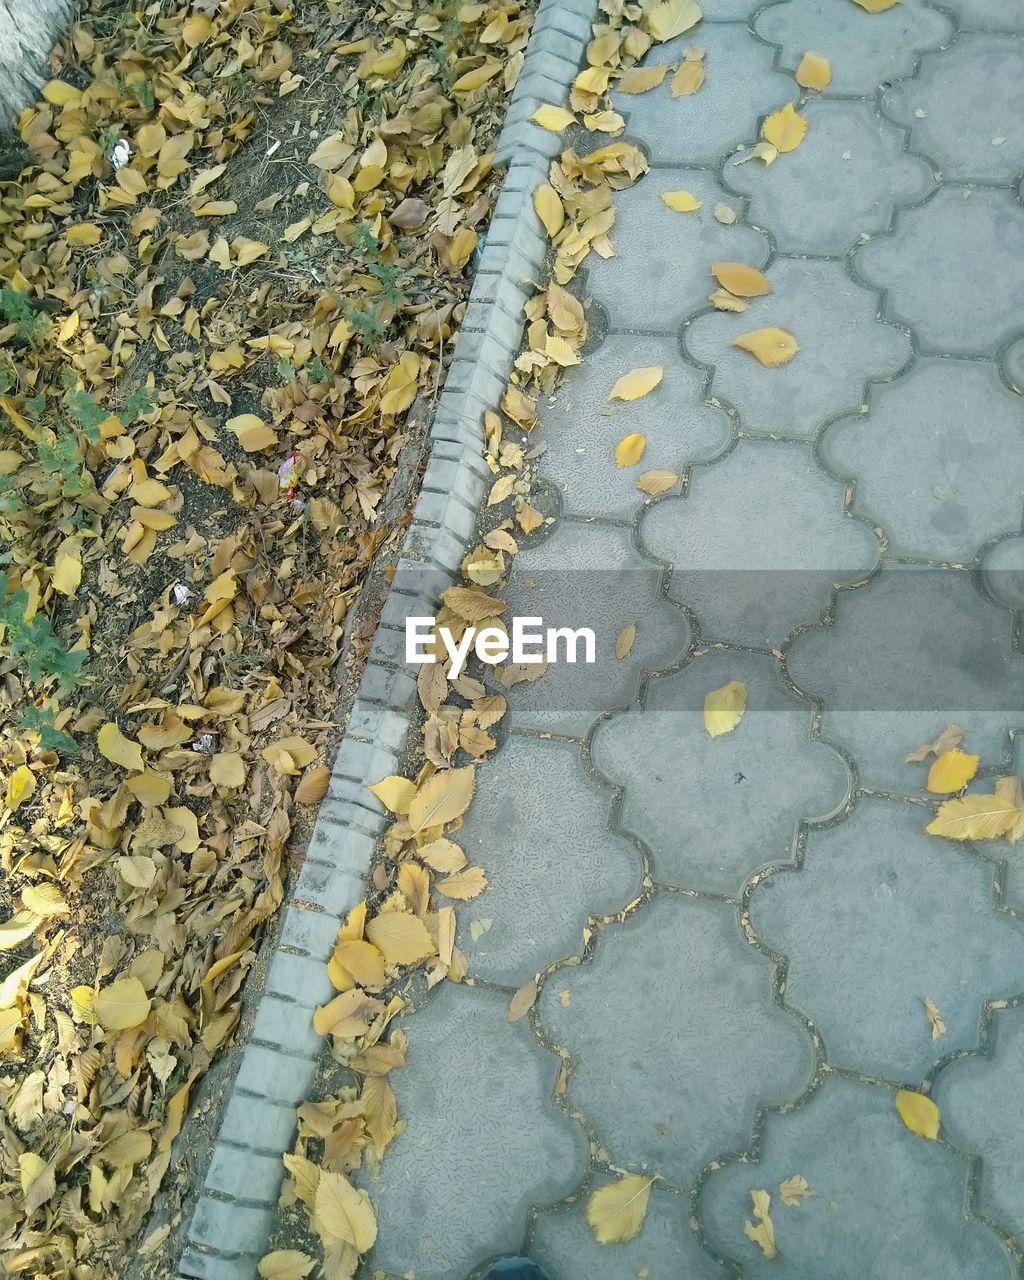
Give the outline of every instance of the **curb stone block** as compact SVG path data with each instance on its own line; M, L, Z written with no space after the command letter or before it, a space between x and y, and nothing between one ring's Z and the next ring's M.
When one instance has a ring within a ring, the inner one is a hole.
M343 920L334 914L316 910L301 909L293 905L285 908L284 921L279 943L313 956L325 963L333 952L338 930ZM352 903L343 908L346 914Z
M272 1209L277 1201L281 1179L282 1163L280 1159L257 1153L251 1150L243 1150L219 1144L211 1160L206 1182L208 1188L235 1195L239 1186L244 1187L246 1200L259 1202Z
M310 846L311 856L306 860L314 869L306 878L304 885L306 891L327 892L322 888L323 872L320 868L328 866L333 874L361 875L369 862L376 844L375 838L367 833L360 832L347 825L331 825L330 820L334 816L329 811L322 835ZM303 884L303 873L300 872L299 882ZM318 901L307 897L307 901Z
M313 1059L306 1060L285 1055L263 1046L250 1044L246 1048L236 1081L236 1087L267 1101L286 1106L297 1106L304 1101L315 1076L315 1064Z
M269 969L266 989L268 996L277 996L294 1002L310 1010L330 999L334 993L324 965L318 960L310 956L298 956L279 951L274 957ZM307 859L307 865L319 866Z
M295 1109L278 1105L258 1098L235 1095L229 1102L222 1121L220 1135L222 1139L241 1145L250 1145L265 1152L272 1150L283 1152L291 1150L297 1129Z
M245 1259L230 1259L218 1254L205 1254L194 1248L190 1247L185 1250L178 1267L184 1277L193 1277L197 1280L253 1280L256 1256Z
M222 1255L233 1256L240 1261L247 1258L251 1277L255 1269L255 1263L264 1251L255 1243L266 1240L273 1225L275 1215L273 1209L240 1204L236 1201L228 1203L205 1195L200 1198L192 1223L191 1236L193 1242L210 1248ZM211 1273L219 1278L222 1273L215 1268Z
M251 1033L252 1042L278 1047L289 1058L316 1056L325 1041L314 1029L312 1023L312 1014L308 1009L304 1009L304 1016L300 1018L295 1015L295 999L280 997L268 992L265 998L261 999ZM327 1000L337 993L332 991L328 982Z

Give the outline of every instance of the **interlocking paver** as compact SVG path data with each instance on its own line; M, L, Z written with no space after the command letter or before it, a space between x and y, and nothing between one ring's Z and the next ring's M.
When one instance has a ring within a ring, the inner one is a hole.
M713 371L711 391L736 408L742 431L812 440L822 423L835 414L861 407L868 381L894 375L910 358L911 348L908 333L890 324L876 322L880 302L877 295L856 285L840 263L800 258L777 258L766 273L774 294L755 301L744 314L710 311L690 322L683 335L687 353ZM765 325L779 326L794 334L801 348L797 358L774 370L770 379L748 353L731 345L736 337Z
M792 1101L806 1088L815 1062L810 1038L798 1021L773 1002L773 965L742 938L734 905L663 893L623 922L606 927L590 966L562 969L547 979L539 1003L540 1018L549 1036L572 1052L576 1063L566 1096L590 1118L614 1165L659 1173L681 1185L691 1183L707 1162L724 1150L746 1147L757 1104Z
M886 230L896 205L922 199L933 187L934 180L926 162L904 150L903 130L880 117L871 102L822 99L808 103L803 111L808 123L808 134L798 149L765 168L759 161L734 157L724 168L724 179L736 190L750 197L750 219L773 232L782 251L792 253L843 255L860 235Z
M643 704L601 723L591 743L596 765L611 783L624 788L620 821L623 829L641 837L650 850L655 880L689 888L738 896L748 875L766 863L789 859L800 819L828 816L844 806L852 781L843 760L832 749L810 739L810 708L782 687L774 658L762 654L708 652L678 672L650 681ZM704 696L734 679L745 682L748 708L742 732L710 739L703 725Z
M916 1138L902 1128L889 1093L852 1080L839 1078L828 1080L806 1105L788 1115L767 1117L761 1158L754 1166L732 1163L707 1181L700 1214L714 1246L741 1265L748 1280L823 1280L930 1280L937 1275L957 1280L1009 1280L1017 1274L997 1237L976 1221L963 1218L967 1164L944 1146ZM743 1234L743 1222L750 1219L751 1189L770 1190L779 1257L768 1261ZM804 1177L815 1194L795 1208L784 1208L776 1191L780 1183L796 1173Z

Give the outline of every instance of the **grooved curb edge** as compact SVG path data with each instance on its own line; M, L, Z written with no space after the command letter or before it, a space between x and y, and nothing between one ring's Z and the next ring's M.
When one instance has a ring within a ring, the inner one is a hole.
M413 516L303 865L282 911L282 928L236 1078L229 1089L219 1131L178 1266L181 1275L206 1280L256 1280L256 1266L273 1229L283 1174L282 1153L290 1151L295 1133L295 1108L310 1095L322 1039L312 1029L312 1009L335 995L325 967L344 916L364 895L364 879L388 814L365 785L399 769L409 729L419 719L415 678L404 665L404 625L409 613L434 614L438 594L461 579L460 563L474 540L477 512L492 478L482 456L483 412L498 405L522 341L525 305L543 271L548 244L532 203L533 190L546 179L549 161L562 150L562 139L528 119L542 102L562 103L580 66L597 12L597 0L541 0L525 59L496 147L495 164L507 167L454 352L430 431L430 454Z

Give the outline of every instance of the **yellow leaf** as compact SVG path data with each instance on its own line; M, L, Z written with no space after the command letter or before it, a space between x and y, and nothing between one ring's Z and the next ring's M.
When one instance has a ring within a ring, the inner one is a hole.
M612 134L618 134L625 128L625 119L619 113L609 110L599 112L585 115L583 122L587 129Z
M187 47L194 48L207 39L213 32L213 24L211 18L205 14L195 14L186 19L181 28L181 36Z
M595 1238L602 1244L620 1243L633 1239L639 1234L646 1215L653 1178L634 1174L626 1174L613 1183L602 1187L591 1194L587 1205L586 1216Z
M543 184L536 189L534 196L534 207L549 237L553 238L561 230L565 220L565 214L564 207L559 196L549 184Z
M760 271L748 265L734 262L719 262L712 264L710 269L713 276L722 286L732 294L743 298L767 295L772 292L772 285Z
M739 164L746 163L756 159L761 161L766 168L777 159L779 152L777 147L766 141L762 141L752 147L735 162Z
M81 92L69 83L59 79L53 79L44 85L41 92L44 99L53 105L61 107L72 104L76 104L80 101L82 96Z
M342 1173L327 1169L322 1169L318 1180L314 1206L316 1224L327 1236L351 1245L361 1254L369 1250L375 1241L377 1232L375 1212L366 1192L355 1188Z
M808 128L806 118L797 113L792 103L788 103L782 108L770 114L764 122L761 132L763 138L771 144L780 152L790 152L796 149L804 139Z
M21 910L0 923L0 951L6 951L11 950L20 945L34 934L40 925L40 918L32 912L27 910Z
M609 400L633 401L646 395L661 382L663 375L663 366L654 366L634 369L617 380L609 395Z
M706 730L711 737L721 736L734 730L739 723L746 709L746 687L741 681L732 681L724 686L707 694L704 703L704 720Z
M777 327L769 327L749 332L735 339L732 345L740 348L755 356L761 364L767 367L776 367L789 361L800 349L793 335Z
M929 1097L914 1091L902 1089L896 1093L895 1104L901 1119L906 1127L917 1136L931 1140L937 1140L940 1123L940 1112L936 1104Z
M79 223L68 226L64 231L65 238L70 242L91 246L97 245L102 237L102 229L94 223Z
M236 788L244 785L246 778L246 768L243 756L237 752L218 752L211 757L209 774L210 780L214 785L229 788Z
M533 114L530 118L542 127L553 132L560 132L571 124L576 123L576 118L573 113L561 107L550 104L543 104Z
M149 1017L151 1001L141 981L133 976L116 981L96 995L93 1004L93 1012L98 1022L107 1031L127 1030L141 1025Z
M673 471L653 469L642 473L636 481L636 487L639 491L652 495L656 495L666 491L674 486L679 480L679 475Z
M668 41L692 28L703 16L702 11L695 0L664 0L653 6L646 14L646 29L653 39L660 42Z
M1012 805L1016 811L1016 816L1004 834L1011 843L1016 843L1024 834L1024 793L1020 780L1016 775L1001 777L996 780L994 791L996 796Z
M35 792L37 784L35 775L28 765L22 764L13 770L8 780L6 799L6 807L12 811L16 811L21 804L29 800Z
M58 333L57 340L58 344L66 344L78 332L80 325L80 313L76 310L71 313L62 325Z
M576 352L568 342L562 336L548 334L545 343L545 352L555 363L564 368L578 365L582 362Z
M68 904L57 886L45 882L38 885L28 885L22 893L22 900L25 908L41 918L65 915L69 912Z
M305 1280L316 1265L315 1260L307 1254L291 1249L276 1250L263 1256L257 1266L258 1275L264 1280Z
M228 419L224 424L227 430L235 434L242 448L247 452L256 452L272 447L278 443L278 435L255 414L247 413Z
M900 0L853 0L857 5L868 12L874 14L882 12L894 7Z
M429 933L421 920L411 913L399 911L386 911L370 920L366 926L367 939L378 949L388 964L411 965L434 954L435 949Z
M116 724L108 721L97 733L97 745L101 754L111 762L123 768L140 771L144 769L144 760L141 747L138 743L124 736Z
M516 515L516 519L524 533L528 534L534 531L543 524L544 516L529 503L524 503Z
M958 840L981 840L994 839L1007 834L1019 819L1020 812L1011 799L1000 795L973 794L941 803L935 817L925 828L927 833Z
M681 212L692 212L698 210L701 206L701 202L688 191L680 190L671 192L662 193L661 198L666 205L674 210Z
M628 656L634 646L637 630L636 623L630 623L617 635L615 647L616 658L621 660Z
M831 70L829 61L825 56L813 51L806 51L795 73L796 82L802 87L819 91L825 90L831 79Z
M468 808L473 796L475 783L475 767L470 765L460 768L445 770L432 775L418 788L408 810L409 823L414 832L445 824L462 815Z
M126 780L126 785L128 789L144 807L151 807L164 804L169 798L171 793L171 783L169 779L152 771L147 770Z
M719 288L709 295L709 300L717 310L738 313L744 312L750 307L748 302L731 294L727 290Z
M704 82L705 74L702 61L696 59L683 61L677 70L671 82L670 89L672 98L693 95L700 89Z
M384 957L379 949L371 943L364 940L354 939L339 942L334 951L334 959L362 986L372 988L382 987L385 982Z
M506 1014L508 1022L516 1022L526 1015L535 1003L538 992L538 987L536 979L532 979L517 990L511 998Z
M781 1183L779 1187L780 1198L787 1207L798 1207L801 1201L814 1195L805 1179L800 1175L792 1175Z
M481 87L498 74L502 68L500 62L494 58L489 58L481 66L462 75L451 85L451 92L456 93L470 92Z
M513 472L499 478L491 488L487 500L488 507L500 504L510 498L517 477Z
M760 1248L766 1259L774 1259L777 1255L773 1223L770 1217L770 1195L765 1189L751 1190L754 1222L744 1221L744 1234Z
M669 69L667 64L662 63L647 67L633 67L624 72L618 81L615 87L618 92L629 94L637 94L646 92L661 84Z
M641 433L633 433L622 439L615 449L615 456L616 466L621 468L635 465L643 455L646 445L646 437Z
M416 786L414 782L398 775L390 775L368 787L389 811L402 815L407 814L412 800L416 793Z
M237 237L231 243L231 249L235 257L235 266L241 267L249 264L269 252L269 246L261 242L243 237Z
M470 866L452 874L437 883L436 888L445 896L455 900L468 901L473 899L489 886L484 872L480 867Z
M933 762L930 768L925 788L931 792L939 794L951 794L959 791L975 776L981 756L969 754L955 748L943 752Z

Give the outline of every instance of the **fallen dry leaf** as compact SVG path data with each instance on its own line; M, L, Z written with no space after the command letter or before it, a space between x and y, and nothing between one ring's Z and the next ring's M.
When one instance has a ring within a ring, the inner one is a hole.
M710 269L711 273L721 286L735 296L746 298L766 295L772 293L772 284L758 269L745 264L734 262L715 262Z
M956 747L942 752L933 762L928 773L926 788L930 792L938 794L950 794L960 791L974 776L980 762L980 756L966 753Z
M621 660L628 656L634 646L637 630L636 623L629 623L619 634L616 639L615 648L616 659Z
M663 193L660 198L668 207L676 211L685 213L695 211L701 208L701 202L690 191L681 190Z
M957 725L949 725L943 731L933 742L926 744L907 754L904 758L905 763L913 763L925 760L929 754L940 755L944 752L959 746L965 735L964 729Z
M744 1234L759 1247L766 1259L774 1259L777 1255L774 1228L770 1215L771 1195L764 1189L751 1190L754 1222L744 1221Z
M789 1207L798 1207L803 1200L814 1195L805 1179L800 1175L792 1175L781 1183L779 1187L779 1194L783 1204Z
M931 1036L933 1041L937 1040L946 1033L947 1027L936 1004L926 996L923 1000L925 1010L931 1029Z
M796 82L802 87L814 90L821 91L827 87L831 80L831 69L829 61L825 56L813 51L806 51L795 73Z
M680 476L671 470L652 469L643 473L637 478L636 487L639 491L653 496L665 492L678 483Z
M655 366L635 369L622 376L617 380L609 394L609 400L633 401L646 395L661 383L663 375L663 366Z
M704 722L706 730L710 736L715 737L729 733L737 727L746 709L746 687L741 681L731 681L724 686L707 694L704 703Z
M470 765L437 773L430 777L417 789L408 809L408 820L413 831L418 832L428 828L442 826L465 813L472 799L475 782L475 766Z
M654 1178L635 1174L624 1174L616 1182L601 1187L592 1193L587 1203L586 1218L596 1239L602 1244L623 1243L636 1237L641 1230L646 1214Z
M801 144L807 132L807 120L796 111L793 103L788 103L782 108L770 114L763 123L761 132L763 138L781 153L791 152Z
M646 448L646 437L641 433L632 433L621 440L615 450L615 458L616 466L620 468L632 466L639 462Z
M645 11L644 24L649 34L658 42L665 42L682 34L697 24L703 16L702 11L695 0L662 0Z
M561 132L570 125L576 123L576 117L569 111L564 108L551 104L543 104L529 117L542 127L552 132Z
M900 1089L895 1096L895 1103L897 1111L906 1128L916 1135L929 1140L937 1140L941 1121L939 1107L928 1097L915 1091Z
M928 833L956 840L988 840L1007 835L1021 819L1021 810L1010 796L997 794L972 794L940 803L935 818L924 828Z
M761 364L767 367L776 367L786 363L799 351L799 347L793 335L778 327L768 327L747 333L734 339L732 345L740 348L755 356Z
M526 1015L533 1006L536 1000L538 992L537 982L534 978L522 986L515 992L510 1001L507 1012L507 1021L516 1022Z

